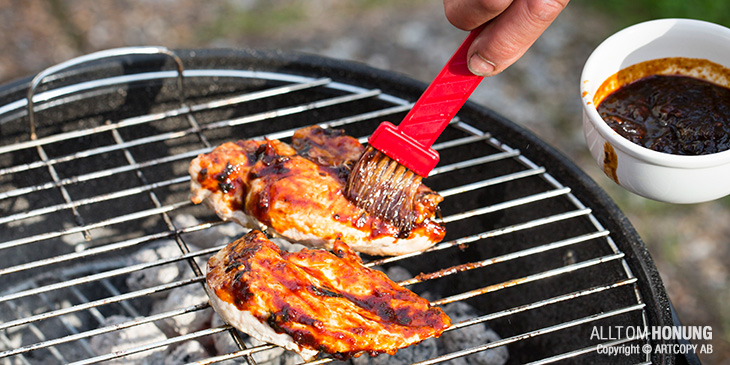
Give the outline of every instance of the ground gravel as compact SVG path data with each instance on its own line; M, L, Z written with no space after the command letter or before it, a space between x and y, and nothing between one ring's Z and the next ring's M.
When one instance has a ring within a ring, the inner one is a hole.
M289 2L278 0L199 1L191 0L100 1L88 0L0 0L0 82L4 83L33 74L48 66L91 51L130 45L160 45L173 48L216 47L247 47L299 51L367 63L372 66L401 73L426 82L432 78L465 36L446 22L440 1L361 1L311 0L304 2ZM580 127L581 109L578 93L578 79L583 63L595 46L617 29L613 20L585 9L585 1L572 3L556 22L520 61L502 74L485 80L471 99L494 110L530 130L560 150L602 185L624 211L647 245L661 274L670 297L686 325L712 325L715 353L701 358L705 364L730 363L730 296L728 263L730 259L730 199L695 205L677 206L648 201L617 188L593 163L586 150Z

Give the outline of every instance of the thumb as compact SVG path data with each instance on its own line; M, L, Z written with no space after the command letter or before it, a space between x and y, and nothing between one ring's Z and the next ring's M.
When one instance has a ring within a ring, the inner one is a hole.
M479 76L491 76L500 73L519 59L557 17L567 4L569 0L515 0L505 11L495 18L488 22L484 28L471 45L467 55L469 70Z

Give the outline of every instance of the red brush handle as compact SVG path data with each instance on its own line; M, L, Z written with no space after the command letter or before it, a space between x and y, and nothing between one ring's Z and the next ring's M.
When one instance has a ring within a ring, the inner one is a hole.
M398 130L414 138L424 147L430 147L446 127L467 100L484 77L474 75L467 67L467 50L482 28L479 29L472 31L428 87L405 118L398 126Z
M470 33L436 77L417 101L411 110L397 127L387 122L382 123L369 140L369 144L421 176L427 176L439 161L438 153L430 147L443 131L479 84L483 78L470 72L467 65L467 52L469 47L483 27L479 27Z

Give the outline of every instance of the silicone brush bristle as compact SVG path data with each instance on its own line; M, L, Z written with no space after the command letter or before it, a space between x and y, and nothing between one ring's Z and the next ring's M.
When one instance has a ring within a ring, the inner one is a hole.
M368 146L365 152L353 169L349 177L345 191L346 196L358 206L367 212L391 223L399 229L402 235L407 235L412 228L416 217L414 210L416 195L421 184L422 177L397 162L386 155L370 146Z

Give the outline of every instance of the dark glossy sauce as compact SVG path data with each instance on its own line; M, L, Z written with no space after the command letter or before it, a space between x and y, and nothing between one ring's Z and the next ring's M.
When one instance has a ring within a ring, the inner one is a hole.
M651 75L622 86L605 97L596 109L608 125L624 137L637 144L659 152L682 155L699 155L716 153L730 149L730 89L694 77L667 75Z
M381 272L363 266L361 258L345 244L336 242L332 253L325 250L306 249L296 252L283 252L259 231L252 231L210 259L206 280L219 298L236 306L239 310L248 311L277 332L289 334L297 344L332 354L335 358L343 360L363 352L394 354L396 350L423 339L440 335L450 324L450 319L440 308L431 306L428 301L390 280Z
M224 199L220 202L232 211L244 211L266 225L272 226L272 206L275 201L284 202L276 213L281 218L283 209L290 211L319 209L318 204L331 210L333 220L370 233L371 240L382 237L409 238L413 230L421 230L429 239L440 240L444 234L444 228L430 219L422 219L408 230L404 230L386 220L375 215L367 214L342 196L352 165L359 160L365 149L357 139L345 135L343 131L309 127L295 131L291 146L275 141L250 140L224 143L213 151L199 157L200 168L197 180L201 187L210 191L222 193ZM424 187L417 196L417 202L410 210L427 217L433 217L438 208L437 194ZM329 195L313 202L298 182L306 178L328 188ZM251 195L249 190L254 181L264 186Z

